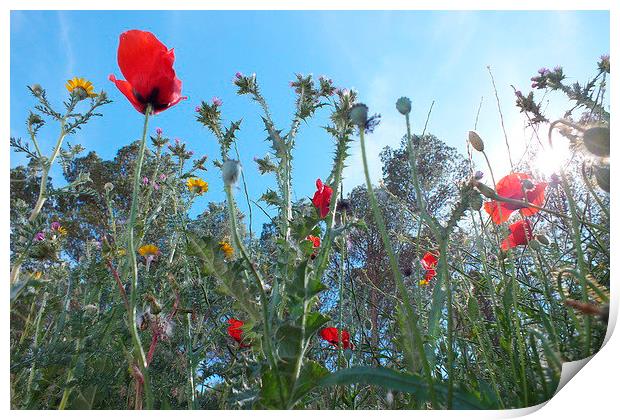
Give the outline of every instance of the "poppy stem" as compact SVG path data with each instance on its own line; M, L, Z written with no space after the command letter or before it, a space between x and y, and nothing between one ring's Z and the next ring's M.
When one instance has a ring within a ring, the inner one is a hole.
M364 171L369 199L374 218L376 222L385 248L388 255L390 264L401 299L402 299L405 312L399 311L401 317L406 315L409 322L405 322L406 325L410 325L413 335L413 343L421 359L425 376L428 383L430 397L433 408L437 406L433 381L430 368L424 347L417 317L412 309L409 298L396 258L395 254L391 245L384 220L379 208L375 194L372 185L369 173L364 136L364 126L359 126L360 141ZM409 335L404 331L402 331L404 336Z
M146 399L146 409L153 409L153 400L148 373L148 362L139 336L136 313L138 290L138 270L136 254L137 250L135 242L135 227L138 207L141 173L146 147L146 139L149 117L152 111L152 105L148 104L146 109L142 136L139 148L135 170L132 197L128 227L128 242L127 249L131 270L131 289L129 302L128 321L134 347L134 356L137 360L140 371L144 378L144 391Z

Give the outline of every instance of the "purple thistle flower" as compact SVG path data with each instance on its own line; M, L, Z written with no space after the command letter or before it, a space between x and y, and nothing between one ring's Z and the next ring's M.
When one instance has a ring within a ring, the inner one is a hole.
M195 112L199 113L201 111L201 107L200 106L196 106L195 108Z
M142 180L143 185L145 186L149 184L149 180L148 177L144 176Z
M162 173L162 174L159 175L160 182L161 181L165 181L167 179L167 175Z
M221 99L217 97L213 97L212 100L212 104L217 107L222 106L223 103Z
M194 152L192 151L188 151L188 154L190 157L193 156Z
M156 191L160 189L159 183L158 185L155 181L151 181L151 185L155 191Z
M55 231L57 231L61 226L59 222L55 221L51 223L50 228Z
M156 130L155 129L157 135L160 136L162 135L163 131L161 128L157 127Z
M34 240L38 242L43 241L45 239L45 235L44 232L37 232L39 233L35 234Z
M237 79L241 79L243 76L244 75L240 72L236 72L235 74L235 78Z
M474 175L474 178L477 180L479 180L483 178L484 174L482 171L476 171Z

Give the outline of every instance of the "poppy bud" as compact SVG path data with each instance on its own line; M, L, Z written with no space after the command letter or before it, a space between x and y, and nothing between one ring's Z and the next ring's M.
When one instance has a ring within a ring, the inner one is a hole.
M476 150L480 152L484 151L484 145L483 141L479 135L474 131L469 131L468 135L469 141L472 147Z
M586 130L583 135L583 141L584 145L589 152L600 157L606 157L610 155L610 132L609 127L600 126L598 127L592 127Z
M241 166L238 160L231 160L229 159L224 162L222 166L222 176L225 186L234 186L237 182L239 178L241 170Z
M396 108L402 115L406 115L410 113L411 111L411 100L406 97L402 97L397 100L396 104Z
M478 182L476 182L474 186L476 187L481 194L488 198L494 198L497 196L496 195L495 191L491 188L482 183Z
M593 171L597 182L600 188L609 193L610 191L610 171L609 167L597 166L593 166Z
M530 240L528 244L531 248L535 250L539 250L540 248L540 242L536 240Z
M545 235L539 234L540 235L536 235L536 240L542 244L545 245L549 245L550 243L548 239Z
M474 175L474 179L476 180L480 180L484 177L484 173L481 171L476 171Z
M361 103L357 103L350 109L349 114L350 121L354 124L361 127L365 127L367 122L368 116L368 108L365 104Z

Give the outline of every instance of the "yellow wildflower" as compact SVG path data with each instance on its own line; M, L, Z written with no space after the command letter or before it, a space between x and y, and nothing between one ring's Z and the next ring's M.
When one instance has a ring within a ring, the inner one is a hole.
M425 279L421 279L419 282L420 287L421 286L424 286L429 284L429 280Z
M73 79L67 81L65 86L67 90L73 94L74 93L85 98L88 97L94 97L98 95L94 91L94 87L91 82L83 78L74 77Z
M60 235L64 235L63 236L67 234L67 229L61 226L59 227L58 227L57 231Z
M231 245L227 242L225 241L221 241L220 243L219 241L220 248L225 255L226 258L231 259L234 254L234 250Z
M138 252L141 256L146 257L151 256L155 256L159 254L159 248L156 246L152 244L145 244L138 249Z
M42 276L43 273L41 271L38 271L34 272L32 276L35 280L39 280Z
M187 180L186 184L190 192L196 193L200 195L208 191L208 183L203 180L199 178L191 178Z

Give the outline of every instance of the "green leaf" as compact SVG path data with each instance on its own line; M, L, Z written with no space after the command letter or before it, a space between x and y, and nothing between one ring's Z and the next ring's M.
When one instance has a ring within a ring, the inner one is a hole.
M294 406L301 399L318 386L320 380L329 374L329 372L325 367L314 361L307 360L304 364L299 377L289 406Z
M71 409L84 410L88 410L93 409L97 393L97 385L91 385L83 391L80 391L75 399L71 405Z

